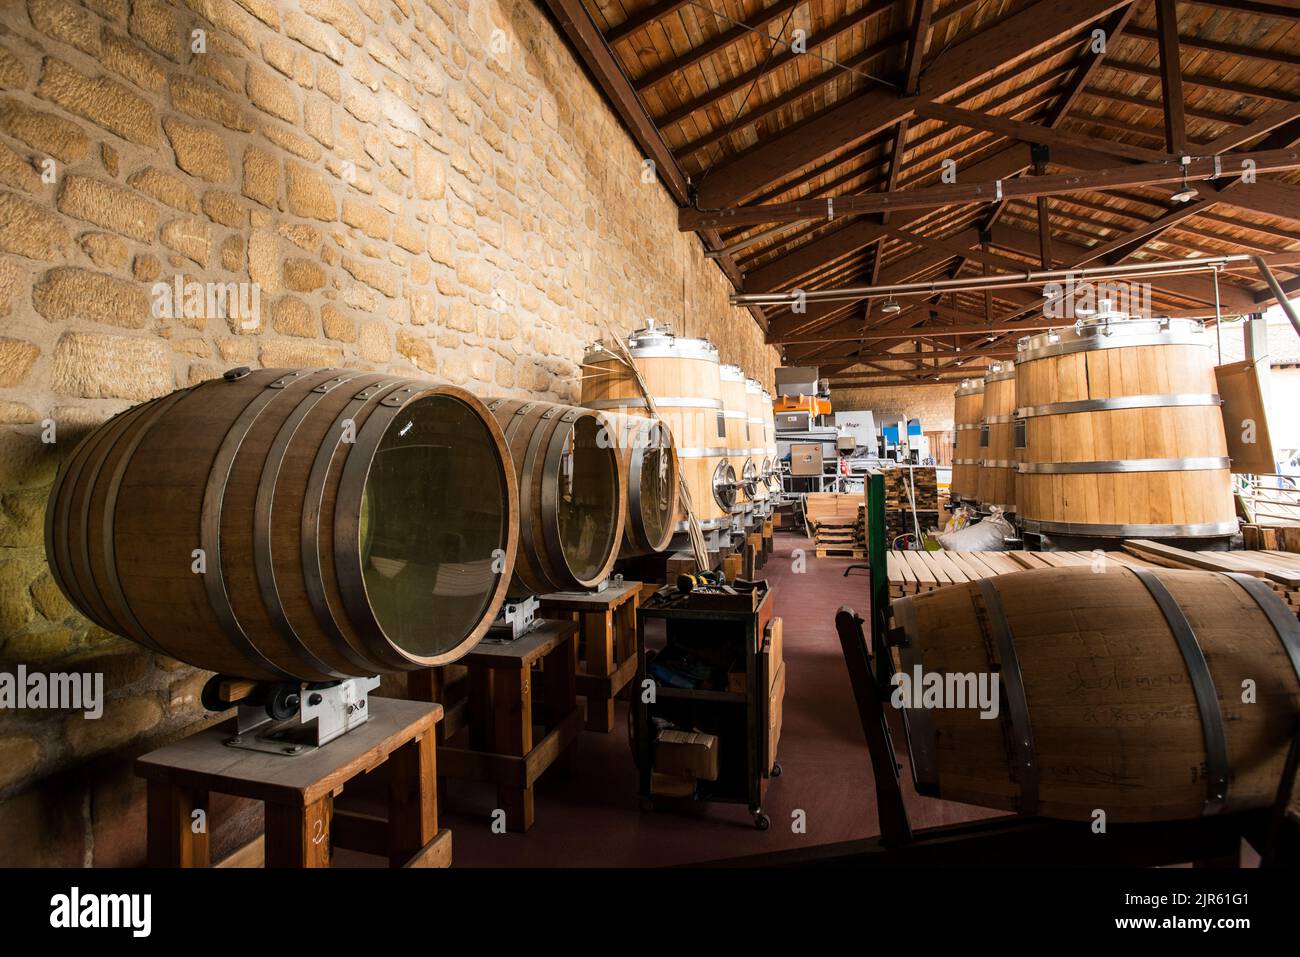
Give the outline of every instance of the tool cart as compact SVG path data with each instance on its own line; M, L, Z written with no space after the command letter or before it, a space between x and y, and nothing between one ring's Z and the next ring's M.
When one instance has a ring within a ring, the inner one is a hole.
M639 773L639 794L642 810L649 811L664 797L746 804L758 829L766 830L771 824L762 807L768 781L782 772L777 757L785 683L780 619L773 616L773 597L765 582L757 582L750 591L708 586L684 593L672 585L665 586L642 605L637 623L637 669L631 707L633 742ZM662 743L665 734L673 734L673 749L688 741L706 758L701 776L683 779L679 760L673 761L675 776L661 773L668 750ZM647 648L647 624L663 620L663 635L655 634ZM665 779L676 786L664 788Z

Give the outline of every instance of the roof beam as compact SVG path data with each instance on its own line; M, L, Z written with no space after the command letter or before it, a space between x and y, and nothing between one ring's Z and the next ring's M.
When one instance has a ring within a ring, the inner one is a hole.
M702 212L688 208L679 209L679 229L683 231L765 223L807 221L911 209L937 209L952 205L992 203L1007 198L1033 199L1037 197L1204 180L1238 176L1249 167L1260 173L1300 168L1300 149L1288 149L1264 152L1240 153L1195 159L1183 167L1172 161L1117 166L1089 171L949 184L915 189L876 192Z
M915 97L900 98L884 88L874 88L831 109L815 120L775 137L762 146L741 155L716 168L706 183L700 185L698 201L701 207L720 207L748 197L768 184L836 150L854 145L910 116ZM931 64L922 79L922 91L930 98L955 95L990 72L1009 68L1047 45L1068 36L1124 4L1122 0L1041 0L991 25L972 38L951 48Z
M758 78L772 71L776 71L804 54L795 51L784 38L770 38L774 46L786 47L784 52L762 59L754 67L715 86L711 86L701 95L672 110L655 121L661 129L669 128L688 119L695 114L732 95L751 86ZM868 4L856 12L840 19L807 40L806 51L812 51L831 42L849 32L863 29L872 19L889 13L895 6L894 0L872 0Z
M1187 150L1186 118L1182 83L1176 0L1156 0L1157 29L1166 150L1174 154L1184 154Z
M633 85L638 92L643 92L683 70L748 37L801 4L805 0L780 0L771 6L763 8L740 24L736 24L697 47L691 49L675 59L633 81Z
M644 155L654 161L656 172L679 205L686 204L689 192L686 179L636 93L628 82L611 50L580 0L545 0L564 32L634 136Z
M1300 7L1280 3L1260 2L1256 0L1191 0L1193 4L1249 13L1261 16L1292 20L1300 20Z
M1292 98L1286 91L1255 86L1237 81L1220 79L1215 77L1184 72L1182 78L1184 87L1195 86L1225 92L1229 92L1261 99L1288 101ZM1106 58L1103 69L1149 78L1160 79L1161 71L1157 68L1143 64Z
M1192 37L1179 36L1180 45L1188 49L1216 52L1240 58L1259 60L1284 65L1293 71L1297 69L1294 51L1284 49L1278 50L1270 50ZM1130 36L1159 44L1159 33L1143 28L1131 27L1126 33Z

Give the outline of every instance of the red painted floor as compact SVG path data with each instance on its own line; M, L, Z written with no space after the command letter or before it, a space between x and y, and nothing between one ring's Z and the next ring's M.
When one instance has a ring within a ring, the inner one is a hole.
M865 571L844 577L847 559L817 559L804 536L778 532L774 552L763 571L775 590L776 612L783 617L787 687L780 758L784 773L770 783L765 808L773 824L766 833L756 830L744 805L698 803L644 814L638 809L636 773L626 731L627 705L618 704L619 729L609 735L583 731L569 774L552 767L536 785L536 822L528 834L492 834L489 816L496 805L494 788L452 781L440 814L442 826L453 829L454 866L660 866L713 860L801 846L865 838L878 833L873 786L868 757L833 621L836 610L845 604L865 615L867 600ZM914 827L990 817L994 812L920 797L912 791L903 755L907 804ZM797 809L805 812L807 833L795 834L790 824ZM792 549L804 549L807 570L795 574Z

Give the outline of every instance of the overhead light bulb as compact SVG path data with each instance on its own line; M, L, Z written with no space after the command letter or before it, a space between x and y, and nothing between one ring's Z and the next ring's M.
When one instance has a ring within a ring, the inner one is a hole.
M901 306L891 297L882 304L881 311L885 314L898 314L901 310Z
M1179 203L1184 203L1196 198L1199 194L1198 190L1187 182L1186 176L1187 166L1185 161L1182 168L1184 177L1181 189L1171 195L1171 201Z

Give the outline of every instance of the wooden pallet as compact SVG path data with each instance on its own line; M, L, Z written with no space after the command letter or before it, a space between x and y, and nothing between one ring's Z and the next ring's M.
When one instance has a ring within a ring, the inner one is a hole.
M945 551L890 551L887 556L890 598L904 597L951 585L1029 569L1089 565L1100 559L1110 566L1152 564L1120 552L1075 552L983 551L967 552Z
M1148 540L1124 540L1123 546L1126 553L1163 567L1200 569L1211 571L1245 573L1262 579L1282 597L1293 610L1300 614L1300 554L1283 551L1255 550L1215 551L1191 551L1167 544Z
M861 547L841 546L818 546L815 553L817 558L839 558L862 559L866 558L866 549Z
M1192 551L1161 543L1143 540L1125 540L1122 551L1035 552L1023 551L986 552L922 551L891 551L887 554L890 599L923 593L945 586L1027 569L1091 564L1101 560L1107 567L1185 568L1250 574L1266 581L1300 615L1300 556L1289 552L1250 550L1226 551Z

